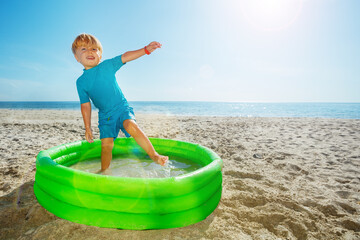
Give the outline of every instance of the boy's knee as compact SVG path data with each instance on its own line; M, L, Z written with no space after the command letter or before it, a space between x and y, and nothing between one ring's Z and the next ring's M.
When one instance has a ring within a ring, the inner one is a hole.
M124 119L123 125L124 129L128 132L130 133L131 132L135 132L138 128L138 127L135 121L131 119L126 119L125 121Z
M114 144L112 139L110 140L105 140L101 142L101 147L102 151L112 151Z

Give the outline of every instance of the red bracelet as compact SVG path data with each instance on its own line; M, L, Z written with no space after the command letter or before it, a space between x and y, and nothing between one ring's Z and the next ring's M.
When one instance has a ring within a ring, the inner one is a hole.
M146 49L146 45L144 48L146 54L148 55L152 54Z

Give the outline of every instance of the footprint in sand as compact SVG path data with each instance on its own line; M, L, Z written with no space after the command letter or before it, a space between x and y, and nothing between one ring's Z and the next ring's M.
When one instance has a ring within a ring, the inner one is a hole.
M348 199L351 194L350 192L346 191L336 191L335 193L339 196L344 199Z

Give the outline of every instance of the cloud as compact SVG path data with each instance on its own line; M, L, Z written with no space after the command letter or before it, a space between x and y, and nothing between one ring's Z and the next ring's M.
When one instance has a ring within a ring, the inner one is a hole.
M270 67L266 67L262 69L263 72L276 75L279 76L295 76L301 72L301 69L293 67L288 67L276 66L272 66Z
M303 69L299 67L289 66L285 66L280 64L263 61L256 60L251 62L250 63L251 68L256 72L268 74L273 75L280 77L284 76L287 77L291 76L295 76L299 74L304 73L304 69Z
M43 85L40 82L27 80L18 80L14 79L0 78L0 85L3 87L9 86L13 88L23 88L31 86L34 87L39 87Z
M18 66L24 68L34 71L39 72L43 72L47 70L47 69L43 64L34 62L25 61L21 60L21 61L18 60L17 62Z
M207 80L208 79L212 78L214 74L214 70L213 69L210 65L206 64L204 65L202 65L199 70L199 74L200 78Z
M36 81L24 80L10 79L4 78L0 78L0 100L3 101L8 101L21 100L23 97L34 96L39 93L40 90L43 85L42 83Z

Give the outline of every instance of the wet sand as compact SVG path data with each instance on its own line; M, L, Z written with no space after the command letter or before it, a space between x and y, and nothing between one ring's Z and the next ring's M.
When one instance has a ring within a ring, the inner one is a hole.
M186 117L159 115L137 115L137 122L148 136L173 139L194 142L210 148L220 155L224 162L223 173L223 195L218 207L205 221L183 228L161 230L137 231L99 228L73 223L59 218L48 212L38 204L33 192L33 187L35 172L35 157L39 151L61 144L79 140L85 136L80 111L48 110L10 110L0 109L0 239L164 239L360 239L360 120L323 119L305 118L242 118L220 117ZM95 138L99 137L97 126L97 113L93 112L92 126Z

